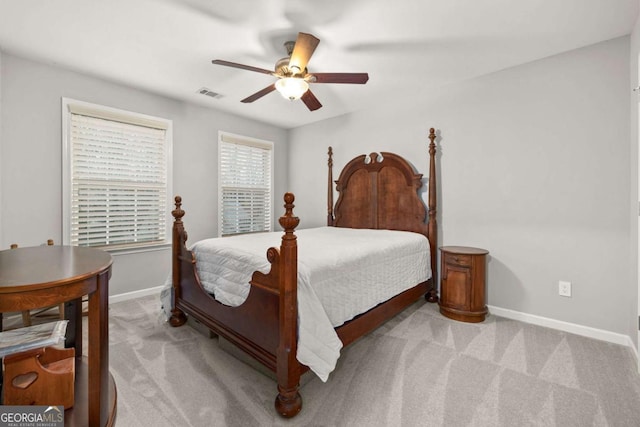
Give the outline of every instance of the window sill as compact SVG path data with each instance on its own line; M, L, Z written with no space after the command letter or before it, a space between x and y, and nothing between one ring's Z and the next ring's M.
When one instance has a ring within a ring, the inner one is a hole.
M163 243L154 245L133 247L113 248L103 247L105 248L97 248L103 250L113 255L114 256L125 255L143 253L150 252L163 251L171 248L171 243Z

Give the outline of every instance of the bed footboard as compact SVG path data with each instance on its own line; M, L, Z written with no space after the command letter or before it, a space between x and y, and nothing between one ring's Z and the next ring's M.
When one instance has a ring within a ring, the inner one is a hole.
M179 195L175 197L176 209L171 212L174 217L172 278L173 284L173 306L171 310L170 324L175 327L183 325L187 319L186 314L192 316L215 333L223 337L276 373L278 392L275 402L275 407L279 414L285 417L292 417L301 411L302 400L298 390L301 373L309 369L297 361L297 240L294 231L300 221L293 213L295 195L291 193L285 193L285 214L278 220L284 231L280 248L268 248L266 255L272 267L267 274L256 271L252 275L250 291L244 303L236 307L223 305L210 296L201 284L197 274L195 255L185 247L188 236L181 219L185 214L181 207L183 201Z

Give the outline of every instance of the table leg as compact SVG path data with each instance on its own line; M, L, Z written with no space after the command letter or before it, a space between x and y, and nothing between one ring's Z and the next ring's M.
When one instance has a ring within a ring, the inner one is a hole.
M89 426L105 426L109 417L108 404L109 368L108 345L108 286L109 272L107 271L97 276L97 290L89 295L89 306L88 333L89 344L88 348L89 366L89 408Z
M82 299L80 298L75 300L69 301L64 304L65 308L65 317L68 321L67 332L65 340L65 348L69 348L74 347L76 358L81 358L83 353L82 326Z

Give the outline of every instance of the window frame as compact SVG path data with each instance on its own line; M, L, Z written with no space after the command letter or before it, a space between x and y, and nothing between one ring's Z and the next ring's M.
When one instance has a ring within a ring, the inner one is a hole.
M221 161L222 157L222 142L233 143L257 147L267 147L270 151L270 167L269 206L268 212L270 220L269 229L263 232L269 232L274 230L274 183L275 169L274 165L275 155L275 145L272 141L250 137L220 130L218 133L217 145L218 157L217 165L218 175L218 183L217 187L218 191L217 226L217 233L218 237L231 236L236 235L249 234L252 232L242 233L238 233L223 235L223 217L222 213L223 209L223 185Z
M160 128L165 130L164 150L165 154L166 169L165 229L165 239L161 242L147 242L100 246L89 246L113 253L131 253L163 250L171 246L171 235L172 223L171 219L173 172L173 125L172 120L107 106L91 103L70 98L62 97L62 142L63 146L62 155L62 239L64 245L71 245L71 235L72 227L71 223L72 171L72 161L71 122L73 113L91 117L141 126Z

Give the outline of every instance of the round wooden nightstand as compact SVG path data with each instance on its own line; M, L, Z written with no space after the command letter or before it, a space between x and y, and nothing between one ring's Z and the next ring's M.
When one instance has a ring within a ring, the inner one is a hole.
M486 249L458 246L445 246L440 248L441 254L441 263L440 312L445 316L459 321L476 323L484 321L487 313L486 300L486 258L489 253Z

